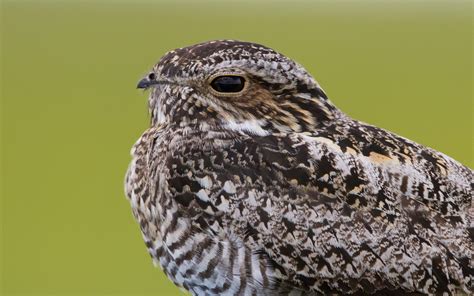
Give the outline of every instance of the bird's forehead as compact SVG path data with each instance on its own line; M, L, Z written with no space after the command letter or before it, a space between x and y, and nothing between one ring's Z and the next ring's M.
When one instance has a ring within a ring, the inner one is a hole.
M227 40L212 41L170 51L155 65L154 71L166 77L190 77L208 73L223 68L237 68L245 71L258 72L264 72L266 71L274 73L288 71L296 67L294 62L288 59L284 56L267 47L258 44L246 42Z

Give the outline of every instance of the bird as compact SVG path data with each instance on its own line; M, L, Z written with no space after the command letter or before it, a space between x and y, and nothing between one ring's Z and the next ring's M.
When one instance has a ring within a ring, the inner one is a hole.
M214 40L168 51L136 87L149 91L148 106L151 124L134 145L131 152L132 158L125 177L125 191L149 253L155 265L159 265L170 280L193 295L453 295L457 293L474 294L474 208L472 203L473 171L449 156L388 131L351 118L333 104L317 81L298 63L271 48L256 43L232 40Z

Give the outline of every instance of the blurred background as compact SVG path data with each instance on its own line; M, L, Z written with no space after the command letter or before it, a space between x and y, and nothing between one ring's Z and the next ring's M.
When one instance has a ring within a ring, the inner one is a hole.
M147 94L135 89L136 83L167 50L208 40L228 38L257 42L276 49L304 65L317 79L337 106L355 118L387 129L448 154L468 166L473 167L472 52L472 1L298 1L248 1L137 1L1 1L1 270L0 295L183 295L151 262L123 191L123 177L129 161L129 149L149 123L146 105Z

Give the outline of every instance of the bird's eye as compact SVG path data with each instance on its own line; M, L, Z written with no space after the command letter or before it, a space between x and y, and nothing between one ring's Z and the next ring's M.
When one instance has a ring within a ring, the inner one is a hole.
M148 79L151 81L155 80L156 76L156 74L155 73L151 73L148 75Z
M213 89L218 92L225 93L236 93L241 92L245 85L245 80L243 77L237 76L233 76L227 75L229 76L219 76L212 80L210 84Z

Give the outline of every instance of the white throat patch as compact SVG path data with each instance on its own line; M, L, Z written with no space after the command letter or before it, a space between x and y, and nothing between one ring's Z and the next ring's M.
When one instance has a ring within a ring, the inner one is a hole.
M222 126L226 128L237 132L251 133L250 134L261 136L266 136L270 134L270 132L261 128L266 124L265 120L258 120L252 119L254 120L246 120L237 122L232 120L226 121Z

